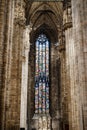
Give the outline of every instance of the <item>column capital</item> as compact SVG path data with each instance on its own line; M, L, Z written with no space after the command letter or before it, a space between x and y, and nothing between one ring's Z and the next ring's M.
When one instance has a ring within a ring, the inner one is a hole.
M16 3L14 17L16 25L17 24L21 25L25 25L26 20L25 15L25 2L23 1Z
M72 15L71 2L69 1L67 2L65 3L67 4L64 4L63 19L63 29L66 30L67 30L67 29L72 27Z
M63 28L59 28L61 29L58 29L58 42L59 44L57 46L59 52L66 50L65 49L65 34Z
M58 46L58 51L60 52L65 51L65 44L62 44Z
M32 30L30 25L26 26L25 25L24 34L23 32L24 42L24 50L29 50L30 46L30 36L29 35L31 31Z
M31 25L27 25L26 27L25 25L25 28L28 32L29 34L32 30L32 29Z

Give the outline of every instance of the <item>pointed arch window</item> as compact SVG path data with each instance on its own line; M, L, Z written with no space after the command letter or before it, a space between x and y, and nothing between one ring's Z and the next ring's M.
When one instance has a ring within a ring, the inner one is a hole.
M37 39L35 45L37 46L35 47L36 49L35 67L35 112L36 114L41 113L49 113L49 41L47 37L45 36L47 35L41 34Z

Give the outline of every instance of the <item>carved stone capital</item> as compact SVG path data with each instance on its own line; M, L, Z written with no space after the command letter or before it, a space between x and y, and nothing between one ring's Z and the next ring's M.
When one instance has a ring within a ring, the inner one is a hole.
M60 52L65 51L65 44L62 44L58 46L58 51Z
M72 10L70 4L70 2L66 7L65 9L64 7L63 18L63 29L66 30L67 28L71 28L72 26Z
M15 17L15 24L19 24L20 26L24 26L25 28L26 19L21 19L23 20L17 19Z
M72 22L67 22L69 23L65 23L63 26L63 29L66 30L67 30L67 29L72 27Z
M28 49L29 51L30 45L30 35L31 29L30 25L26 26L25 25L24 37L25 41L24 42L24 49L27 50Z
M24 25L26 21L25 14L25 6L24 1L20 1L22 2L17 3L15 7L15 11L14 15L15 23L22 25Z

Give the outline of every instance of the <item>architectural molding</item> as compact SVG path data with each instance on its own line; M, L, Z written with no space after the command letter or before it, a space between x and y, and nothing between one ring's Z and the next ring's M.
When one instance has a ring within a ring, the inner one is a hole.
M63 30L67 30L67 29L72 27L72 11L71 7L70 2L68 3L67 4L64 8L63 17Z

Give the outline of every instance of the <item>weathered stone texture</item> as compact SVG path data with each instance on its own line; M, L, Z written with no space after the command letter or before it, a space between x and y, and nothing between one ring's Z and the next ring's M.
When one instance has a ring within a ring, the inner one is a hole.
M12 41L13 29L12 31L13 23L13 14L14 6L14 2L9 1L7 5L7 1L2 1L1 4L1 8L2 8L0 12L1 12L2 15L0 15L1 17L1 22L2 20L1 26L2 24L1 28L2 27L1 31L2 37L0 38L1 40L1 46L2 44L1 50L0 52L2 53L2 57L0 58L2 61L0 62L3 66L3 67L0 72L0 73L4 75L0 75L3 77L1 78L0 78L3 83L3 84L0 85L1 86L3 86L0 89L2 92L1 91L2 97L0 98L3 103L3 106L2 103L0 103L2 106L1 114L4 114L0 116L3 118L1 118L1 122L2 122L0 126L1 129L4 129L5 125L6 115L5 111L6 111L7 108L8 110L8 101L7 103L8 92L7 92L9 84L10 76L11 59L11 53ZM3 113L2 111L3 109Z
M76 2L73 0L72 1L72 14L73 18L72 22L73 21L74 36L73 40L74 39L75 50L76 54L75 61L77 61L77 64L75 64L77 69L77 71L76 69L78 79L77 82L76 87L78 87L78 91L79 95L78 100L79 110L80 108L79 113L78 121L79 121L78 127L79 125L79 130L82 129L80 130L84 129L87 129L87 122L86 124L87 116L86 111L87 107L86 102L87 94L85 93L87 89L86 85L87 81L86 74L87 76L86 71L87 62L86 64L85 53L83 52L87 52L87 34L86 36L87 29L86 25L87 17L86 13L87 11L87 1L85 0L84 1L80 0ZM84 119L84 123L83 121Z
M19 130L20 128L24 128L27 130L31 130L33 124L32 119L34 115L34 93L35 59L35 41L38 35L43 32L47 35L51 43L50 48L50 116L51 122L47 125L51 124L52 130L61 130L59 129L68 130L87 130L87 0L71 0L71 2L67 0L63 2L30 2L27 0L0 0L0 130ZM43 123L43 118L41 118L41 119Z
M28 41L30 41L29 37L30 29L28 25L24 30L23 39L22 55L22 73L21 88L21 101L20 116L20 128L24 128L27 129L27 93L28 87L27 89L28 85L28 66L29 54L30 42Z

